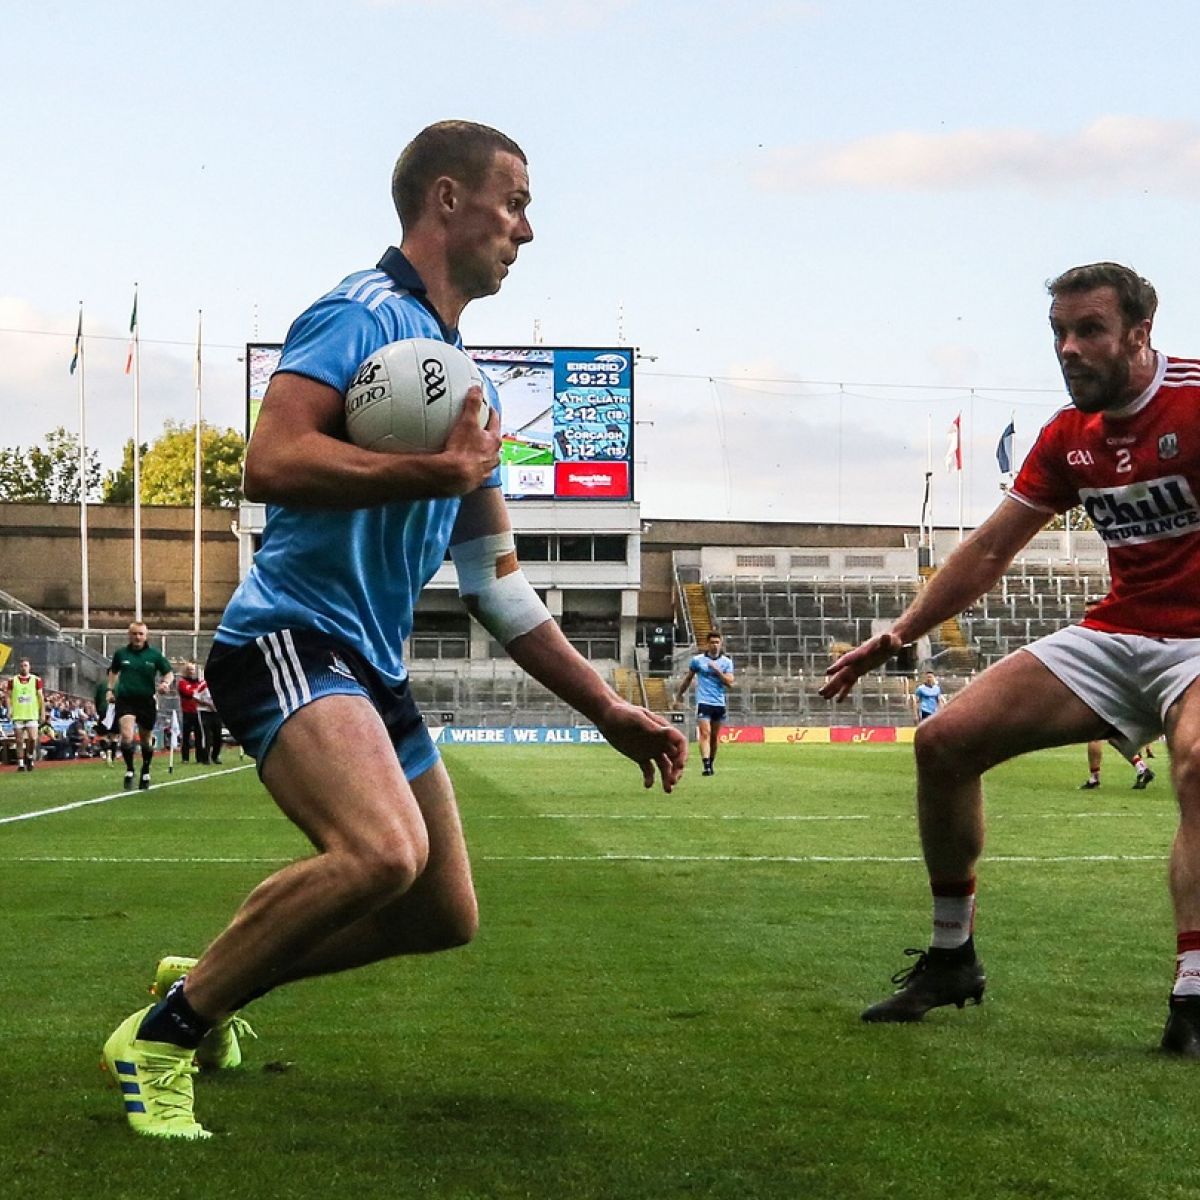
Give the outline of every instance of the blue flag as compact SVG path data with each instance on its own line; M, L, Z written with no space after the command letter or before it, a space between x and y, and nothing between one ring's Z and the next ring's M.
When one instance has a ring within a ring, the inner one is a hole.
M996 456L1001 474L1013 474L1013 444L1015 433L1014 421L1011 419L1001 436L996 449Z

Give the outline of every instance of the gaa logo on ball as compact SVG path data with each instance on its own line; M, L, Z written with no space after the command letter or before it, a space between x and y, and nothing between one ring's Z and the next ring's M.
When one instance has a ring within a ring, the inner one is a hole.
M441 361L436 358L429 358L421 363L424 379L426 404L432 404L441 399L446 393L446 376Z
M470 386L484 386L478 366L462 350L436 339L416 338L394 342L375 352L360 365L345 397L346 430L350 440L361 447L392 453L426 453L442 451L451 427L457 421ZM479 416L480 426L485 427L491 411L485 395Z

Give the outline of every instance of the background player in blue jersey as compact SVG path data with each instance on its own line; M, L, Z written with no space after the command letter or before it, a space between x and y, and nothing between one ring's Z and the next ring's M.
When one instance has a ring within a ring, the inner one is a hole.
M722 636L716 631L710 631L706 639L705 651L692 657L689 662L689 671L677 690L677 699L681 702L693 680L697 680L697 737L703 764L702 775L713 776L721 725L727 714L726 702L728 689L734 685L734 670L732 658L722 653Z
M947 701L934 672L926 671L923 683L914 688L912 699L914 715L918 723L932 717Z
M662 718L622 701L568 643L521 571L499 483L499 420L477 425L483 395L474 388L441 453L392 456L355 447L344 438L344 393L363 359L396 339L423 336L461 345L457 325L468 302L496 292L532 233L526 212L530 197L525 156L517 144L492 128L445 121L423 131L403 152L393 174L393 196L404 231L401 247L387 250L376 270L354 273L300 316L290 330L247 452L244 492L269 506L261 551L222 619L205 674L225 724L256 759L263 782L283 811L311 840L317 852L260 883L197 963L175 958L160 963L157 1005L129 1017L108 1040L104 1059L121 1084L129 1121L140 1133L183 1138L208 1136L193 1115L192 1065L223 1066L240 1062L238 1009L279 985L388 958L461 946L476 933L478 908L452 784L409 693L401 645L411 631L413 603L451 549L466 606L528 672L596 724L612 746L639 764L645 786L674 787L687 757L686 739Z

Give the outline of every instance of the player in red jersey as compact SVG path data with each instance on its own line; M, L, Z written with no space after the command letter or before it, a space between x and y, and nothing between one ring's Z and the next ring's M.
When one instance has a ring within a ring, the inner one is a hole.
M1161 1045L1169 1052L1200 1058L1200 689L1192 686L1200 669L1200 361L1168 359L1150 345L1157 298L1152 285L1124 266L1101 262L1072 269L1048 283L1055 350L1072 403L1049 419L1002 504L957 549L893 626L835 661L821 695L842 701L859 677L971 603L996 583L1017 552L1056 514L1083 503L1108 549L1112 589L1078 624L1067 627L996 662L916 732L917 800L922 849L933 892L933 936L928 951L913 950L914 965L893 977L900 990L862 1013L866 1021L919 1021L933 1007L982 1000L986 977L974 949L975 870L984 842L981 777L990 767L1027 751L1120 735L1141 746L1165 731L1181 818L1168 870L1177 934L1176 977Z

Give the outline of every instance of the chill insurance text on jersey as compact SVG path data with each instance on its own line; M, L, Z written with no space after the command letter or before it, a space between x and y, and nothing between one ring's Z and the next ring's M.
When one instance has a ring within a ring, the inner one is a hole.
M1109 551L1113 590L1089 612L1083 624L1103 631L1178 638L1200 636L1200 539L1200 373L1200 361L1169 358L1159 354L1155 377L1145 392L1123 410L1088 414L1068 405L1044 426L1009 495L1034 507L1062 512L1080 502Z

